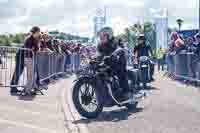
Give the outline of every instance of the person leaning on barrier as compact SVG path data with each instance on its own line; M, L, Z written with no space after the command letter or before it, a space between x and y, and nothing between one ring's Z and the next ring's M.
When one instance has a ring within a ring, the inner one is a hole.
M54 52L61 54L62 52L62 51L59 40L53 40L53 44L55 52L54 50Z
M26 39L24 44L24 48L28 49L30 50L26 50L24 54L25 54L25 57L24 62L27 69L27 82L23 95L29 94L27 95L29 95L33 92L31 92L33 88L31 88L33 84L33 64L34 66L33 61L33 56L34 56L33 54L39 51L39 46L40 32L40 28L36 26L32 28L30 32L31 32L31 35Z
M196 48L195 54L199 56L200 59L200 34L199 33L195 35L196 43L197 41Z
M48 42L49 42L49 38L47 33L43 33L41 37L40 46L40 51L43 52L49 52L50 53L54 51L50 49L48 45L49 45Z
M187 52L195 52L196 51L196 47L194 43L194 38L192 37L188 37L187 39L187 43L186 48Z

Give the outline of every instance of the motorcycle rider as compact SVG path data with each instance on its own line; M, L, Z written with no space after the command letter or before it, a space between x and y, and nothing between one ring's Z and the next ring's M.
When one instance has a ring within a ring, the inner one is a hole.
M140 34L138 38L138 45L136 46L135 47L133 52L134 54L136 64L138 64L138 61L141 56L145 56L149 57L153 55L153 52L150 46L145 44L145 38L144 34ZM154 72L154 64L150 64L150 74L152 82L154 80L153 76Z
M110 66L111 64L112 68L115 72L115 73L119 80L120 87L123 89L124 93L122 97L122 98L127 100L131 98L132 98L129 88L127 76L126 63L126 55L122 49L121 51L117 41L116 40L113 35L113 31L112 28L108 27L105 27L101 29L98 34L99 38L99 42L97 48L97 59L98 61L102 61L104 58L104 57L113 55L114 59L113 57L111 61L110 62Z

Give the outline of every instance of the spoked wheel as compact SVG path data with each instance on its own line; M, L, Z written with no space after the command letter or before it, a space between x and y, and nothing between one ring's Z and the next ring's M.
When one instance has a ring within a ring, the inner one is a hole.
M91 80L79 80L75 85L73 91L73 101L75 106L77 110L83 117L90 118L95 118L101 113L103 108L102 104L99 103L97 97L98 93L97 95L94 84Z

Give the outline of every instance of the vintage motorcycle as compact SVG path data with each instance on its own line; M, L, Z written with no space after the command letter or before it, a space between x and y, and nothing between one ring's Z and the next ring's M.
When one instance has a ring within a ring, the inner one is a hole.
M133 70L133 69L128 71L129 79L129 85L131 89L132 97L131 99L124 99L121 97L123 93L123 89L121 88L120 87L118 78L113 72L111 68L104 61L100 63L98 62L93 62L89 64L87 68L87 72L81 74L79 73L75 82L73 89L72 99L76 109L83 117L90 118L96 118L102 111L104 106L105 107L112 107L116 105L119 106L124 106L128 108L128 109L132 108L132 109L137 107L138 102L143 96L144 98L144 94L138 94L135 90L135 82L136 84L138 70Z
M139 71L138 85L140 82L143 86L143 89L147 89L147 83L153 82L152 81L151 68L152 66L150 65L155 65L155 64L149 57L145 56L141 56L139 59L138 67L137 67Z

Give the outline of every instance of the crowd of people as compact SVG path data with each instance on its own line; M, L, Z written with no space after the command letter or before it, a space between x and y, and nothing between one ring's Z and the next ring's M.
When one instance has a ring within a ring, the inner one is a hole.
M22 48L28 49L24 51L20 49L16 55L16 64L15 71L12 78L11 85L17 85L21 74L22 74L25 66L27 69L27 82L26 86L28 89L23 89L25 90L24 94L30 93L31 88L28 88L32 86L33 82L33 66L34 66L33 62L33 58L34 54L41 53L48 53L61 55L65 56L65 64L64 62L65 71L77 71L85 60L90 57L96 53L96 47L92 45L86 44L82 44L78 42L74 42L70 41L60 40L53 37L44 32L41 32L40 28L38 27L33 27L27 35L24 44ZM11 87L11 93L15 93L19 92L16 87Z
M177 32L173 32L171 35L171 43L169 49L165 52L166 61L168 68L169 76L173 78L176 76L174 76L175 70L175 61L174 56L182 52L183 53L189 53L193 55L192 58L193 59L190 59L186 65L187 65L188 69L188 76L191 77L195 78L195 71L196 66L200 59L199 57L200 53L200 34L196 34L195 36L185 37L185 38L180 36Z

